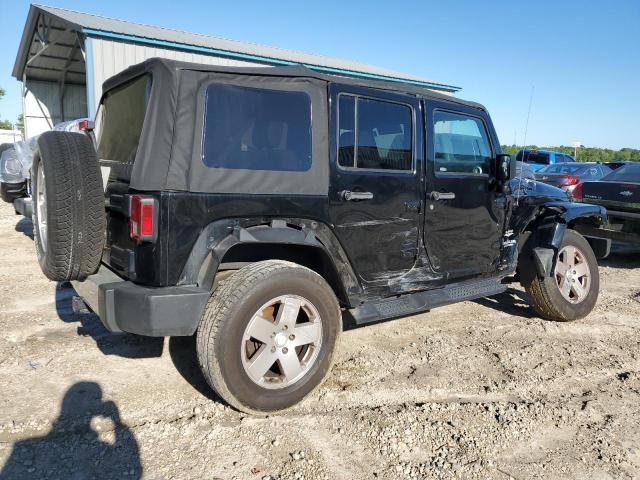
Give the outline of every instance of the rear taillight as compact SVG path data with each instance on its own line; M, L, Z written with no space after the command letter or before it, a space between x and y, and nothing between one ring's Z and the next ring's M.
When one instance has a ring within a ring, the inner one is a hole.
M130 229L130 237L138 242L150 241L154 241L156 236L156 223L155 219L156 203L154 198L146 197L139 195L131 195L129 207L130 219L129 225Z
M579 201L583 201L584 195L583 183L579 183L575 188L571 194L574 200Z
M78 129L82 131L90 131L94 129L94 122L91 121L87 119L83 119L85 120L80 120L78 123Z
M563 179L562 186L569 186L576 185L580 182L578 178L571 175L563 175L562 177Z

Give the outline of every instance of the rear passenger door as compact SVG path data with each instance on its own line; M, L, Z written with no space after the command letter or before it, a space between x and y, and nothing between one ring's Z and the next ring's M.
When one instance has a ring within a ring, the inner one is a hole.
M428 185L426 195L425 222L425 245L433 267L451 279L458 279L492 273L497 270L500 254L506 199L504 194L496 190L492 171L498 143L488 115L481 110L452 103L426 100L427 150Z
M418 231L421 202L422 155L421 151L423 127L419 100L413 96L383 92L378 90L336 85L332 85L330 94L331 102L331 122L330 135L332 175L330 185L330 217L336 233L358 275L365 282L381 282L393 292L393 279L398 278L412 268L416 260L419 237Z

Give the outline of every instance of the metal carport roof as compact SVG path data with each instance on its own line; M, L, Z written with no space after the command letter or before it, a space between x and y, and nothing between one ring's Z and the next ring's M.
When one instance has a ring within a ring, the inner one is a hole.
M79 35L147 45L243 60L270 65L300 65L326 73L407 83L449 92L459 91L457 87L361 63L231 40L135 23L43 5L31 5L13 70L13 76L21 81L28 62L29 78L58 79L64 71L69 83L84 83L85 74ZM37 54L45 43L51 44L46 53Z

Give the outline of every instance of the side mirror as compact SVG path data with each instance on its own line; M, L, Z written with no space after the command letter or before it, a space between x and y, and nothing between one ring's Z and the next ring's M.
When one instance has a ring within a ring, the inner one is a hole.
M506 154L498 154L495 159L495 177L498 185L501 186L508 182L516 172L515 159L512 159L510 155Z

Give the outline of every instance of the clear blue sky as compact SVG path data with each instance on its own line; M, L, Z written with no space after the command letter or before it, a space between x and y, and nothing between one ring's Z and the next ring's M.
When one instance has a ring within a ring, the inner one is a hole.
M578 140L587 146L640 148L640 0L527 1L470 0L446 1L382 1L350 2L346 0L304 1L250 1L226 2L187 0L164 2L148 0L117 0L82 2L67 0L47 0L50 5L160 26L360 61L463 87L459 96L486 104L489 109L503 144L522 143L530 92L535 85L527 142L542 145L571 144ZM2 1L0 68L0 84L8 93L0 103L0 118L14 121L20 112L20 86L11 73L29 4L26 0Z

